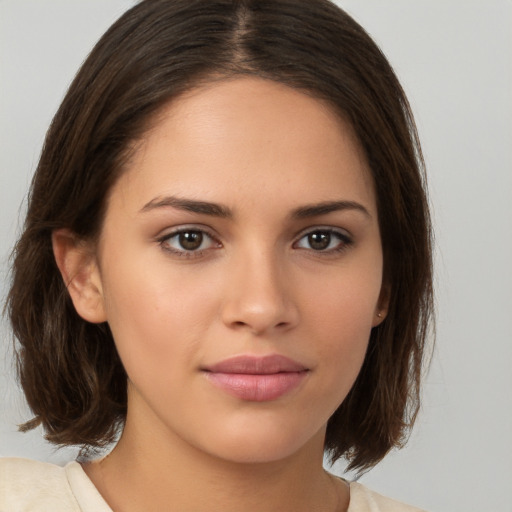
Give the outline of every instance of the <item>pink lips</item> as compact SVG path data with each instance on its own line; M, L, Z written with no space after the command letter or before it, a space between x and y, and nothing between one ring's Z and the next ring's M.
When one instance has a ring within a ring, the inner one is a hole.
M297 387L308 374L308 369L302 365L286 357L279 355L272 355L263 357L249 356L237 356L223 361L203 369L205 375L213 385L225 391L229 394L243 400L260 402L274 400L288 393Z

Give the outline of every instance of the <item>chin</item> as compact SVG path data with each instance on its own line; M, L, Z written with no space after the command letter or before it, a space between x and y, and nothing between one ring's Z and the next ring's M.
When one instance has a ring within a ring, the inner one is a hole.
M323 454L325 427L316 432L307 431L300 429L290 429L290 425L285 425L270 427L262 421L258 428L248 428L241 431L225 431L224 435L212 436L216 443L208 449L204 447L211 455L224 460L240 464L256 464L271 463L284 460L299 454L304 451L315 450Z

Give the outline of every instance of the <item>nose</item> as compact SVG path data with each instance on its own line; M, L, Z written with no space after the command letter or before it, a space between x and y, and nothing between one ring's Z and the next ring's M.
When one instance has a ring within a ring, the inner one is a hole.
M299 320L299 312L290 282L283 267L272 254L265 254L261 253L247 258L241 257L239 261L235 262L230 270L229 282L224 299L222 314L223 323L233 329L247 330L256 335L267 334L286 331L296 326Z

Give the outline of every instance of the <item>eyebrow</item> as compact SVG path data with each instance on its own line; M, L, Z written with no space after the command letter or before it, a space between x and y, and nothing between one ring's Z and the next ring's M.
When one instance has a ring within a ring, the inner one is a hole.
M224 218L232 218L234 213L227 207L214 203L189 199L181 198L174 196L167 196L162 198L156 198L148 202L140 211L141 213L160 208L170 207L195 213Z
M234 217L232 210L226 206L211 202L182 198L174 196L168 196L164 197L157 197L146 203L140 211L141 213L151 211L160 208L170 207L199 214L230 219ZM360 203L353 201L327 201L319 203L302 206L295 209L291 213L291 218L302 219L324 215L338 211L351 210L359 211L371 219L369 211Z
M301 219L325 215L333 212L347 210L353 210L358 211L371 218L369 211L360 203L353 201L327 201L325 202L304 206L293 210L292 215L293 218Z

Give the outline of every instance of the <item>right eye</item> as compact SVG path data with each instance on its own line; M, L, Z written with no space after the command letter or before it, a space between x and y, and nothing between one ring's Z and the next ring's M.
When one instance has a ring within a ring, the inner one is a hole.
M220 243L204 230L193 228L181 228L162 237L158 240L162 248L178 255L187 257L200 256L204 251L220 247Z

